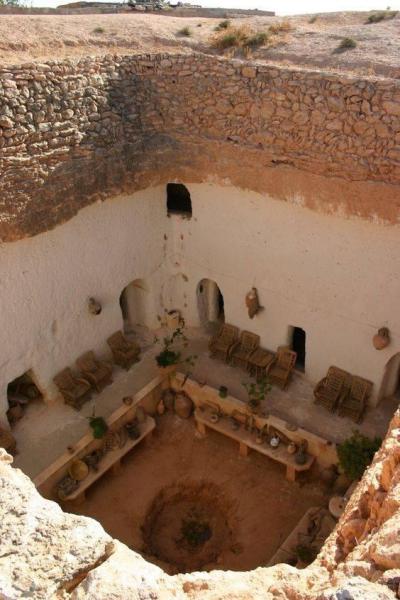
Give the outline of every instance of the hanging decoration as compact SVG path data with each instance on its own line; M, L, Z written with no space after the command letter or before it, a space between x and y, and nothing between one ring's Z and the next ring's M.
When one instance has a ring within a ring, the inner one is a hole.
M246 295L245 301L248 311L249 319L253 319L258 312L264 308L260 306L257 289L254 286Z
M373 344L376 350L381 350L387 347L390 343L390 333L388 328L387 327L383 327L378 330L378 333L373 336Z

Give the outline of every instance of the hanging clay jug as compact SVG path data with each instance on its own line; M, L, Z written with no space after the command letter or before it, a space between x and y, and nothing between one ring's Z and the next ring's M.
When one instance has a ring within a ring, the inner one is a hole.
M385 327L378 329L378 333L373 336L373 344L375 348L375 349L380 350L384 349L386 347L390 344L390 338L389 329Z
M186 419L190 417L192 413L193 409L193 403L190 397L184 392L177 392L175 397L174 408L176 414L181 418Z

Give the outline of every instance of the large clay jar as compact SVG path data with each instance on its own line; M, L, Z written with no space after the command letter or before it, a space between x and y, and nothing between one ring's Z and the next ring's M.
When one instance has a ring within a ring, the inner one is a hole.
M166 409L169 410L173 410L174 408L175 399L176 395L175 390L171 389L173 388L168 388L163 391L162 395L162 399Z
M181 418L186 419L190 417L192 413L193 409L193 403L190 397L184 392L177 392L175 399L174 406L175 413Z
M388 346L390 342L390 339L389 330L385 327L378 329L378 333L373 336L373 344L376 350L381 350Z

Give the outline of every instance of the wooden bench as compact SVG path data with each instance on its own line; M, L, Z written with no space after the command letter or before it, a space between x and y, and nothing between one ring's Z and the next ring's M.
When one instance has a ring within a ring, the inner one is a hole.
M141 434L139 438L135 439L129 439L122 448L112 450L108 450L104 457L99 461L97 471L91 470L85 479L81 481L78 488L72 493L67 496L63 501L66 502L72 502L77 505L83 503L85 499L85 492L91 485L111 469L113 473L118 473L121 468L121 458L127 454L131 450L143 440L150 437L156 425L154 419L148 416L146 420L141 426Z
M239 452L241 456L247 456L250 449L254 450L286 466L286 477L289 481L294 482L296 477L296 472L309 470L314 461L315 456L309 455L305 464L301 465L297 464L293 455L288 454L285 446L281 443L277 448L273 448L264 444L258 444L255 442L254 435L242 427L238 430L233 430L227 418L221 417L219 421L215 423L207 417L207 413L203 413L196 409L195 414L197 429L201 435L205 435L208 427L238 442L239 444Z

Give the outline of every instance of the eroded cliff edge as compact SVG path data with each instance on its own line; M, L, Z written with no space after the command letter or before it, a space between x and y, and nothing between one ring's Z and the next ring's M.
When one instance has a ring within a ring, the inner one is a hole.
M106 534L99 523L91 519L64 513L57 504L41 497L30 480L20 471L11 466L11 458L2 450L0 456L0 596L7 600L28 597L35 599L61 598L106 600L187 598L218 599L230 598L241 599L323 600L342 599L384 600L399 597L400 573L400 411L393 419L386 439L353 495L335 530L325 544L321 553L313 565L302 571L286 565L257 569L249 573L215 572L170 576Z

